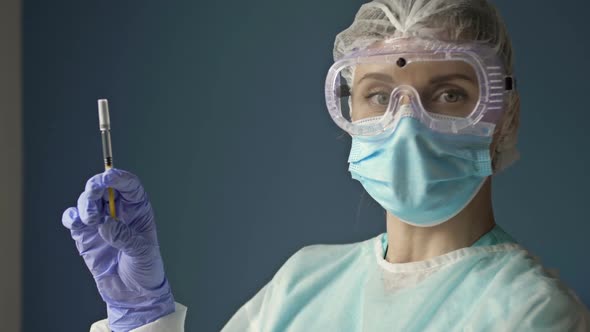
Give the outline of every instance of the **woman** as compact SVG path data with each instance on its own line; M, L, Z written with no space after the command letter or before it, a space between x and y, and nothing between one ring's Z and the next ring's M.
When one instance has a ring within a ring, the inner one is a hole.
M491 200L491 176L519 158L515 148L519 101L512 74L512 53L508 35L494 7L485 0L376 0L362 6L352 25L336 37L333 65L326 81L326 100L333 121L353 137L348 167L353 178L359 180L368 193L386 210L387 233L362 242L345 245L319 245L302 248L282 266L271 281L229 319L222 331L590 331L590 314L575 295L495 223ZM108 307L108 320L95 323L90 331L182 331L186 308L175 303L162 266L151 205L137 177L118 169L91 177L75 208L66 209L62 222L71 231L77 247L94 276L101 295ZM108 217L107 186L117 191L116 208L120 222Z

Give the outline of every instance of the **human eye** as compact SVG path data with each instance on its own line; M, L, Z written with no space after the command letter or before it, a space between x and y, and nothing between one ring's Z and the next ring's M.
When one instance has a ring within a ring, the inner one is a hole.
M445 86L433 89L433 93L426 92L422 97L422 99L425 109L430 112L455 116L468 116L473 110L474 104L476 101L477 97L474 98L466 89L454 85L450 86Z
M464 90L456 88L446 88L438 92L433 95L433 102L447 104L454 104L468 100L468 95Z
M376 106L380 106L385 107L389 105L391 92L383 89L379 89L377 90L373 90L368 92L364 97L369 103Z

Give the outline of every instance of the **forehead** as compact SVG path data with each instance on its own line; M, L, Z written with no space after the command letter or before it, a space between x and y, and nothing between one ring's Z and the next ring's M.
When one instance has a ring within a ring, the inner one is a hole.
M400 67L394 63L365 63L356 65L354 71L354 82L359 82L368 74L376 73L388 75L395 81L402 80L412 79L420 81L421 80L427 81L436 77L457 74L468 76L475 82L477 79L477 75L473 67L467 62L459 60L451 61L420 61L412 62L402 67Z

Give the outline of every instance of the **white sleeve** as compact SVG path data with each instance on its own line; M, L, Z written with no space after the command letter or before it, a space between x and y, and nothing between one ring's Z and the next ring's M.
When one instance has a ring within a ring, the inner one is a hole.
M184 332L184 323L187 311L187 307L179 303L175 303L175 312L160 318L155 321L132 330L129 332ZM108 320L106 319L93 323L89 332L111 332L111 331L108 325Z

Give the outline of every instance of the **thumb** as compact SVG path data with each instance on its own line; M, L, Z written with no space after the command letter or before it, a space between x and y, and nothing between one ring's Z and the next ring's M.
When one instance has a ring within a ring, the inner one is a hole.
M109 216L104 216L104 222L98 226L98 231L101 237L111 246L122 251L134 257L134 253L138 254L142 251L141 245L142 241L138 238L132 229L128 225L121 221L118 221Z

